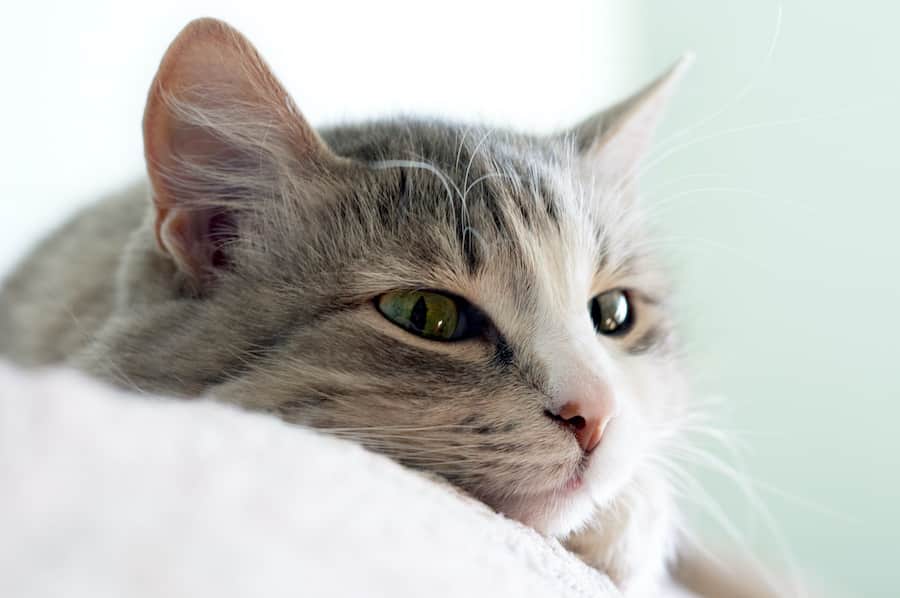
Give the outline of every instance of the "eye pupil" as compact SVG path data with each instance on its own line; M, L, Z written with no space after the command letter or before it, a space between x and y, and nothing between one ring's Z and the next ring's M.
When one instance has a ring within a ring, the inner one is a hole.
M589 307L596 331L605 335L612 335L623 334L629 330L633 322L633 315L627 292L620 290L613 290L602 293L591 300Z
M426 301L423 295L416 302L411 310L410 319L410 324L416 329L420 331L425 329L427 318L427 314L428 310Z

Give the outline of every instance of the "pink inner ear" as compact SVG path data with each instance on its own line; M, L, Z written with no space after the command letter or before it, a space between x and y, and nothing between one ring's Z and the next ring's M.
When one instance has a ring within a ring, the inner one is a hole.
M232 215L228 212L205 209L190 211L175 209L158 209L156 232L159 245L169 253L181 270L192 275L195 280L202 282L214 274L215 270L231 267L232 262L227 246L236 238L236 224Z
M228 244L232 242L236 236L236 224L232 215L226 212L220 212L212 215L208 222L207 233L212 251L210 258L210 262L213 268L217 269L228 268L231 264L231 259L227 249Z
M185 210L161 208L157 206L156 234L159 246L173 258L180 270L191 275L192 279L200 282L209 276L209 249L206 244L206 227L207 216L196 212L191 213Z

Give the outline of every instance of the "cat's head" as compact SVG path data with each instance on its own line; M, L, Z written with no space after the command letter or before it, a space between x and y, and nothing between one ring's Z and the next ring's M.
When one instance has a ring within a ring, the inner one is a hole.
M684 401L674 351L667 286L650 254L633 182L661 108L682 68L678 67L628 100L559 135L543 137L426 121L400 120L314 132L246 39L218 21L202 20L190 24L169 48L151 90L144 121L146 158L153 190L156 240L176 274L180 350L207 372L207 389L220 397L352 438L407 465L435 472L501 511L549 533L564 534L585 522L593 510L610 502L647 463Z

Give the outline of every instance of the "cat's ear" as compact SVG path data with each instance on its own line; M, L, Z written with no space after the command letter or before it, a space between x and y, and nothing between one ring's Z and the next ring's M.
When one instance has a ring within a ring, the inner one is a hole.
M658 78L630 97L588 118L566 134L567 139L573 139L577 151L588 160L600 180L608 184L624 183L633 178L641 161L649 150L653 136L663 113L676 86L693 61L693 56L689 54L684 56Z
M241 210L256 209L253 204L266 201L287 171L317 172L333 157L248 40L230 26L214 19L199 19L188 24L169 46L150 89L143 119L144 148L156 216L156 238L161 249L168 254L197 290L202 288L228 260L225 250L235 231L236 216Z

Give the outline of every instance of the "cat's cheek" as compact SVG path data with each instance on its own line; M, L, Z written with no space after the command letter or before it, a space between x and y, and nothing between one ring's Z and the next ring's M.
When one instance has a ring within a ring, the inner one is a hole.
M648 432L646 423L635 407L633 398L626 395L620 403L619 415L608 424L600 444L591 456L584 478L586 488L595 503L602 507L617 497L625 486L634 478L642 457L645 453Z
M684 411L686 394L685 381L675 362L648 356L639 356L626 359L621 366L621 382L628 390L634 409L639 412L641 418L656 430L676 419Z

